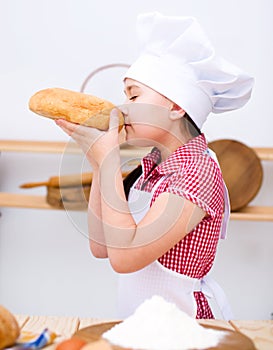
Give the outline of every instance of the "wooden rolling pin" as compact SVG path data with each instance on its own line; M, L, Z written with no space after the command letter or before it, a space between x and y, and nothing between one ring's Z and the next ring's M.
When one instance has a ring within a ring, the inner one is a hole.
M59 188L57 187L71 187L78 186L91 185L92 179L92 173L83 173L79 174L67 175L60 176L56 176L50 177L48 181L40 182L35 182L27 183L20 185L20 188L25 188L23 189L30 188L38 187L42 186L53 187ZM122 172L122 176L125 177L129 174L129 171L125 172Z

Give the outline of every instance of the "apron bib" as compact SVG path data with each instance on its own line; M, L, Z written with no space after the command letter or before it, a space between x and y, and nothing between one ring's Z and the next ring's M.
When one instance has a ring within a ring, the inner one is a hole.
M196 317L197 310L197 306L194 294L195 291L202 291L208 298L215 297L217 303L223 315L224 319L228 320L232 318L232 315L224 293L220 287L211 277L207 276L201 279L193 278L173 271L165 267L156 260L152 263L142 269L132 273L124 274L119 274L118 307L119 317L123 319L133 314L136 308L147 299L151 298L154 295L160 295L166 300L173 303L182 310L192 317ZM151 201L154 193L167 176L164 176L156 183L151 192L136 190L133 185L129 193L128 204L132 215L137 225L149 210ZM225 213L221 233L221 238L225 237L227 228L226 221L228 221L228 202L225 201ZM228 192L225 196L228 200Z

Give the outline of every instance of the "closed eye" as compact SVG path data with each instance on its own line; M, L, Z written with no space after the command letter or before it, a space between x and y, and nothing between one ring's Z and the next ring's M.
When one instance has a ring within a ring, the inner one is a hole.
M133 96L129 98L130 101L134 101L138 96Z

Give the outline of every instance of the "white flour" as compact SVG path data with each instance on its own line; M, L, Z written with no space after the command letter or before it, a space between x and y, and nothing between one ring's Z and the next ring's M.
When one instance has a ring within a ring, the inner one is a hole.
M147 300L137 308L134 314L115 326L111 329L103 334L103 338L107 340L111 343L126 348L152 350L172 350L201 349L212 347L218 344L219 340L223 335L223 332L205 328L199 325L195 319L190 317L182 311L176 307L176 305L165 301L162 297L155 296Z

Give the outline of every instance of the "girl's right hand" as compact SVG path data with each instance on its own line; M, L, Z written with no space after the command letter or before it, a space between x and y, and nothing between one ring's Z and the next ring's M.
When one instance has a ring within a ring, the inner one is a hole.
M55 121L57 125L61 127L64 132L71 136L83 151L88 159L92 166L100 166L103 161L111 151L119 148L119 144L118 127L119 123L118 112L114 109L111 113L110 117L109 130L107 131L103 131L93 128L69 122L63 119L59 119Z

